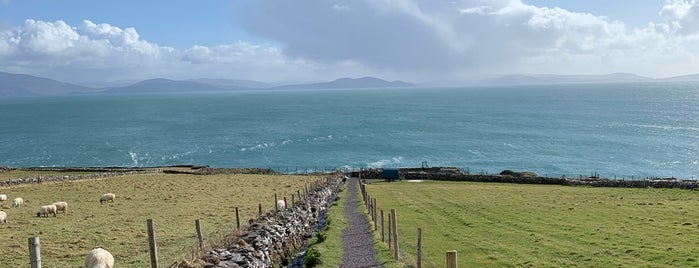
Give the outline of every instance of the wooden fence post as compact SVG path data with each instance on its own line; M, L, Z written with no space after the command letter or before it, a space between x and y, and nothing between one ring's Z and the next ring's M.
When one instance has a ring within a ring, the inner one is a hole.
M237 207L235 207L236 223L237 229L240 229L239 211L239 208Z
M384 219L384 211L382 210L380 210L381 220L380 218L381 224L381 228L382 226L381 233L381 241L384 242L385 242L385 237L384 232L385 228Z
M287 198L285 197L283 198L284 202L284 209L288 209Z
M393 247L392 239L393 239L392 233L393 223L392 225L393 218L392 220L393 215L392 215L389 210L388 215L388 231L387 235L388 239L388 247L390 252L393 253L392 247Z
M258 217L262 215L262 205L260 204L258 204Z
M292 192L291 197L291 199L292 207L295 202L295 194L294 196Z
M40 240L39 237L30 237L28 240L29 249L30 257L30 267L33 268L41 268L40 244Z
M396 209L391 209L391 212L393 220L392 224L393 224L393 238L394 248L393 246L395 260L396 259L397 261L399 257L398 238L397 219Z
M297 190L297 193L299 201L301 201L302 200L300 192L300 190Z
M379 229L378 224L379 226L379 219L377 219L376 210L376 199L375 197L373 202L370 202L374 205L373 206L371 210L371 218L374 219L374 231L378 230Z
M457 251L455 250L448 250L446 252L447 268L457 268Z
M158 266L157 246L153 219L147 219L149 247L150 254L151 268L157 268Z
M199 246L200 250L203 250L203 237L201 229L200 219L196 219L195 222L195 226L198 239L199 243Z
M421 228L417 228L417 259L416 268L421 268L422 256L422 230Z

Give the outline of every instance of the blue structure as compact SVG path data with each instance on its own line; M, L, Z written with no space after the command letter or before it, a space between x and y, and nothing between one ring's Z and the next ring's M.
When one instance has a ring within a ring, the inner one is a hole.
M384 168L382 171L382 178L386 181L393 181L402 179L401 177L400 170L396 168L394 169L388 168Z

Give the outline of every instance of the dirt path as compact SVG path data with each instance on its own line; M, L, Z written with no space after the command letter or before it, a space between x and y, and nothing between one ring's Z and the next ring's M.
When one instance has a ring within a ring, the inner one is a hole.
M362 201L357 197L358 187L358 182L357 178L351 178L347 181L346 196L346 200L344 210L345 218L348 225L343 231L342 237L343 239L343 252L342 261L340 267L383 267L376 261L376 255L373 248L373 239L367 216L357 210L357 206Z

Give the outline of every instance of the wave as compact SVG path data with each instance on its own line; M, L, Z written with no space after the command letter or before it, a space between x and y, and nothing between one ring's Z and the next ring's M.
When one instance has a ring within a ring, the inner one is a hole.
M288 139L281 141L263 142L256 144L252 146L240 148L239 151L243 152L250 151L259 151L267 149L281 146L285 146L297 143L308 142L306 143L321 141L327 141L335 139L333 135L328 135L324 136L321 136L305 138L293 139ZM341 138L347 139L346 134Z
M368 163L368 165L366 166L373 168L381 168L385 166L393 165L401 163L403 157L399 156L398 157L394 157L390 159L379 160L374 162Z

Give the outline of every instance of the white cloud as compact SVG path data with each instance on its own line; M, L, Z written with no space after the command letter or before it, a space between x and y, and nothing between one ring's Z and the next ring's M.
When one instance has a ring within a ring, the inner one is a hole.
M255 79L265 81L330 79L342 76L374 76L412 81L447 79L452 80L475 74L539 73L585 74L620 72L631 72L655 77L699 72L699 4L695 1L672 0L659 7L658 20L650 23L644 28L629 28L622 22L588 13L574 12L559 8L539 7L524 3L520 0L467 0L454 2L423 0L378 0L348 1L254 1L236 10L235 17L248 33L279 45L262 45L243 40L227 44L209 46L195 45L187 49L176 49L143 40L135 28L122 28L105 23L95 23L86 20L74 27L62 21L49 22L28 19L22 26L0 31L0 71L16 72L47 76L65 81L126 79L160 77L182 79L199 77Z
M366 0L362 1L336 1L338 5L351 2L353 12L342 15L324 11L325 3L307 2L297 3L259 2L236 16L250 33L282 43L286 55L303 57L326 63L350 60L372 67L422 74L431 77L478 73L544 72L569 73L637 72L644 75L659 76L698 71L697 67L686 69L697 62L695 48L699 14L697 1L670 1L658 7L664 20L650 25L644 29L628 29L624 23L588 13L578 13L559 8L538 7L515 0L471 0L454 2L421 0ZM655 61L664 63L661 69Z

